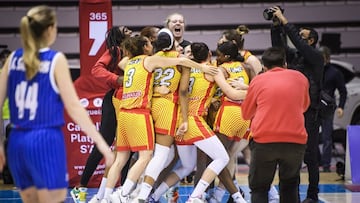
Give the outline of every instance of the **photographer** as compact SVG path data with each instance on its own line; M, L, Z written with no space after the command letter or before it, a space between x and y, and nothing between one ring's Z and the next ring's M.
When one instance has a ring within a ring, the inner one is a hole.
M273 24L271 28L271 38L273 47L281 47L285 48L287 62L289 69L294 69L299 71L305 75L309 81L310 85L309 92L311 101L310 106L304 115L305 117L305 126L308 136L306 152L304 157L304 161L308 168L309 182L307 193L307 197L302 203L307 203L318 202L319 166L319 160L318 156L319 150L318 146L319 140L319 129L320 121L318 113L320 90L324 68L324 64L322 55L316 48L316 44L318 40L318 34L313 28L301 28L299 31L293 24L289 23L285 16L283 15L283 11L279 6L274 6L269 9L270 18L272 12L272 18ZM292 49L286 45L286 35L287 35L296 49Z

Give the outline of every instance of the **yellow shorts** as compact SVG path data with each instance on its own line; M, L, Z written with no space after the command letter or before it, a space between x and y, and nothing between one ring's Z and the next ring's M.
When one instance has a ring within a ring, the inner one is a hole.
M154 139L155 135L154 131L153 120L149 110L141 109L134 109L130 110L120 109L118 116L117 134L116 141L116 149L119 151L126 151L130 150L132 151L153 150L154 148Z
M176 132L179 113L179 106L176 104L166 99L162 98L154 98L153 96L152 100L152 104L151 113L154 121L155 131L158 134L174 136Z
M223 102L218 112L217 113L214 124L214 132L218 132L225 135L231 140L240 141L238 140L245 138L246 140L249 135L250 131L250 120L244 120L242 117L241 104L238 104L230 102Z
M203 117L199 116L188 116L188 130L184 135L182 140L179 140L177 136L175 139L176 144L181 145L190 145L197 141L205 139L215 135L215 134L212 130L208 125Z

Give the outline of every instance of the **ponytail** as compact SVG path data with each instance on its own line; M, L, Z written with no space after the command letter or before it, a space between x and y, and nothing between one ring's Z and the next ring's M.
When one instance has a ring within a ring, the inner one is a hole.
M23 59L26 69L26 76L27 80L32 79L36 75L38 71L40 66L39 51L41 45L47 43L43 37L43 33L47 30L48 27L55 25L56 21L56 15L54 10L47 6L36 6L29 10L26 16L22 16L20 23L20 31L22 44L24 52L23 53Z
M33 32L30 27L30 23L34 20L31 17L27 16L23 16L21 20L20 26L20 30L22 42L22 45L24 50L23 55L23 59L26 69L26 76L27 80L29 80L33 78L36 74L38 70L40 65L40 61L38 57L39 43L34 39L34 35Z

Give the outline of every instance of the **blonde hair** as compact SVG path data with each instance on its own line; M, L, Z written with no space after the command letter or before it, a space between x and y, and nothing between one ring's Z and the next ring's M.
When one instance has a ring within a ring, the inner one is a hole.
M24 51L23 55L23 59L26 69L26 78L29 80L35 76L39 69L40 63L39 54L39 50L42 44L46 43L43 34L49 26L54 26L56 22L56 14L54 10L49 7L44 5L39 5L41 6L36 6L31 8L27 13L27 15L22 17L20 23L20 31L22 44Z
M183 15L179 13L173 13L168 16L167 17L164 22L165 25L164 26L165 28L169 28L168 23L169 25L170 20L173 16L178 15L182 17L184 21L185 24L185 19Z

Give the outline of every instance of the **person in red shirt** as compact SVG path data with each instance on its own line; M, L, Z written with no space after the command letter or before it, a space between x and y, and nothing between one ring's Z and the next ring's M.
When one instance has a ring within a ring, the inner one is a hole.
M262 58L265 73L257 76L251 81L246 98L242 104L243 118L252 120L251 127L253 138L250 143L251 155L250 167L248 179L251 192L251 202L262 203L268 203L268 192L271 186L277 167L279 170L279 180L280 202L299 202L298 189L300 177L300 170L306 148L307 136L304 120L304 113L308 108L310 104L309 89L309 83L305 76L296 70L287 69L285 63L285 53L283 49L275 47L267 49L263 54Z

